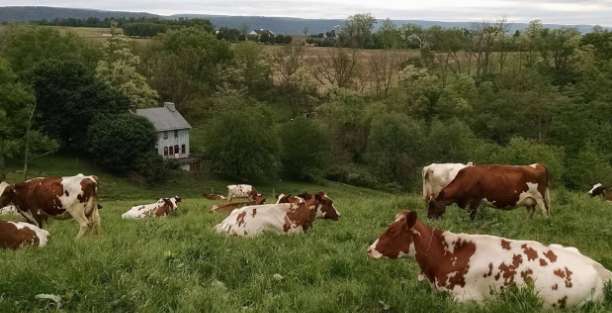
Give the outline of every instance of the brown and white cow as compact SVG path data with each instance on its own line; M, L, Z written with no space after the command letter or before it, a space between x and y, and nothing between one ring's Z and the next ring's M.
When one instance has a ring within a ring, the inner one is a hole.
M276 203L300 203L317 196L321 199L321 204L317 206L316 211L316 217L325 219L338 220L342 214L338 211L333 204L333 200L324 192L319 192L318 194L314 195L307 193L303 193L296 196L281 194L279 196Z
M98 233L100 225L99 206L97 202L97 177L79 174L75 176L59 177L45 177L33 178L20 183L10 185L6 183L0 183L0 207L13 204L27 221L41 228L49 215L58 218L73 217L79 224L78 238L90 231Z
M254 200L250 201L238 202L231 202L218 205L213 205L210 209L211 212L226 213L228 213L235 209L251 205L261 205L265 203L266 201L265 197L261 194L257 194Z
M248 237L254 237L265 232L270 232L284 235L289 234L303 233L310 229L316 218L317 212L317 208L321 206L325 207L324 211L333 209L333 201L324 194L317 194L301 202L297 203L285 203L262 205L248 206L233 210L222 222L215 226L216 232L220 234Z
M612 202L612 188L605 186L600 183L596 183L589 191L588 194L593 197L597 196L601 196L602 199Z
M562 307L580 305L590 301L601 302L604 297L604 285L612 279L612 273L594 260L581 254L576 248L554 244L548 245L533 241L515 240L487 235L455 233L431 228L418 220L416 212L407 211L396 216L396 220L388 228L368 249L368 256L375 259L409 257L415 259L421 271L420 277L425 277L435 289L449 292L456 301L461 302L473 301L480 302L511 286L523 287L531 285L547 307Z
M247 198L253 200L258 194L258 193L255 188L251 185L245 184L241 184L237 185L228 185L227 188L228 191L227 200L231 202L234 198Z
M532 164L527 166L487 165L480 165L468 166L460 170L454 180L441 190L437 197L429 202L428 214L429 218L438 218L444 214L446 206L455 203L460 207L469 209L471 218L474 219L479 206L483 203L499 209L511 209L521 206L527 207L532 217L537 205L546 217L550 216L549 176L548 170L542 164Z
M425 201L429 201L437 196L441 190L451 182L456 176L459 171L467 166L473 166L472 161L466 164L460 163L433 163L426 166L422 169L422 196Z
M157 202L149 204L135 206L126 212L121 215L122 219L141 219L149 217L164 217L175 213L178 208L178 203L182 202L180 196L175 196L170 198L160 198Z
M41 247L45 246L48 242L49 232L34 225L28 223L22 222L0 221L0 248L10 249L14 250L29 245Z

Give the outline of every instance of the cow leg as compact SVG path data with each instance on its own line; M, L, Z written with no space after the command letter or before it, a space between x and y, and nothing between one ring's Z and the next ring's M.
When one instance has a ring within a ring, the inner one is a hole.
M529 214L529 218L532 219L535 212L535 206L527 206L526 208Z
M92 224L94 234L98 235L101 231L101 221L98 208L96 206L93 211L91 217L92 223L93 221L93 226Z
M18 211L27 222L42 228L42 221L39 221L39 219L35 218L31 211L26 211L18 210Z
M471 201L468 208L470 216L470 220L475 220L480 202L481 201Z
M76 237L78 239L82 237L83 235L87 233L90 227L90 222L89 220L85 214L85 209L83 205L79 203L72 205L68 211L72 217L76 220L79 225L79 231Z

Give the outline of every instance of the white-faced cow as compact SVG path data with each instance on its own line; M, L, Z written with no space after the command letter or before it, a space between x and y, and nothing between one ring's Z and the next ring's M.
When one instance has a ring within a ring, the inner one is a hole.
M307 193L302 193L296 196L281 194L277 199L277 204L282 203L301 203L307 201L312 198L317 196L321 199L321 203L317 206L316 211L316 217L325 219L338 220L341 215L339 211L335 207L333 204L333 200L324 192L319 192L318 194L314 195Z
M457 234L447 231L433 229L419 221L415 212L407 211L396 216L396 221L368 248L368 255L372 258L378 259L383 257L393 259L404 257L414 258L421 270L420 276L427 278L433 288L448 292L458 302L476 301L480 302L511 286L525 287L531 285L547 307L561 307L580 305L590 301L598 302L604 299L604 285L612 279L612 273L594 260L581 254L576 248L554 244L548 245L533 241L513 240L494 236L470 234Z
M170 198L160 198L157 202L149 204L135 206L123 214L121 215L122 219L141 219L149 217L164 217L175 213L178 208L178 203L182 202L180 196L175 196Z
M252 200L256 197L258 193L255 188L251 185L245 184L242 184L238 185L228 185L227 188L228 191L227 200L231 202L234 198L247 198Z
M611 201L612 203L612 188L605 186L600 183L597 183L589 190L588 194L593 197L597 196L601 196L603 200Z
M322 206L326 208L322 211L333 210L333 202L323 194L317 194L298 203L285 203L262 205L248 206L233 210L221 223L215 226L216 232L220 234L248 237L254 237L264 232L270 232L280 234L291 234L302 233L308 230L312 225L315 220L318 206Z
M546 217L550 216L549 180L548 170L541 164L534 164L526 166L483 165L468 166L460 170L454 180L441 190L437 197L429 202L428 214L429 218L438 218L444 214L446 206L454 202L460 207L469 209L471 219L475 218L479 206L483 203L498 209L511 209L521 206L527 207L532 217L537 205Z
M12 185L5 183L0 183L0 207L13 204L27 221L41 228L48 216L59 218L73 217L79 224L79 230L77 238L90 231L98 232L100 225L99 206L97 202L97 177L79 174L75 176L59 177L44 177L34 178Z
M20 222L0 221L0 248L8 249L12 249L14 250L26 246L34 246L43 247L48 243L49 232L34 225L28 223Z
M451 182L456 176L459 171L465 167L473 165L474 163L470 162L466 164L460 163L433 163L424 167L422 171L422 196L425 201L429 201L437 196L441 190Z
M250 201L240 202L231 202L217 205L213 205L210 209L211 212L224 213L228 213L235 209L251 205L261 205L265 203L266 201L265 197L261 194L258 193L255 197L255 199Z

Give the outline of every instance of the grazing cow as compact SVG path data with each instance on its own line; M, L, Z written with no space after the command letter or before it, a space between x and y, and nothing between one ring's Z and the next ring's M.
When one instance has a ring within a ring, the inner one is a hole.
M262 205L248 206L233 210L221 223L215 226L216 232L221 234L248 237L254 237L264 232L271 232L279 234L293 234L306 232L312 225L315 220L318 206L322 206L326 207L323 211L331 210L333 207L333 201L321 194L317 194L298 203L285 203Z
M341 215L339 211L335 207L332 200L323 192L319 192L317 195L319 196L322 202L321 204L317 206L316 213L316 217L326 219L338 220ZM303 193L296 196L281 194L279 196L276 203L302 203L315 196L308 193ZM330 202L327 204L323 202Z
M466 164L460 163L433 163L423 168L422 173L422 196L425 201L429 201L437 196L442 189L452 181L460 170L467 166L473 166L472 161Z
M41 228L49 216L60 218L73 217L79 224L78 238L90 231L98 233L100 226L99 206L97 202L97 177L80 174L75 176L59 177L45 177L33 178L20 183L10 185L6 183L0 183L0 207L12 204L27 221Z
M464 209L468 207L471 219L474 219L481 202L499 209L510 209L520 206L524 206L528 208L531 218L537 205L546 217L550 216L549 177L548 169L538 163L526 166L484 165L469 166L460 170L454 180L441 190L437 197L429 202L428 214L429 218L438 218L444 214L447 205L455 203Z
M612 201L612 188L605 186L600 183L596 183L591 189L591 190L587 193L593 197L597 196L601 196L604 199L608 201Z
M207 193L203 194L204 197L209 200L225 200L228 199L224 196L219 194L205 194Z
M431 228L418 220L416 212L408 211L397 215L396 220L368 249L369 258L379 259L384 257L392 259L403 257L415 258L421 272L420 276L427 278L433 288L448 292L458 302L476 301L481 302L506 288L513 286L523 287L532 286L547 307L566 307L584 304L588 301L603 301L605 283L612 280L612 272L604 268L601 264L582 254L575 248L555 244L547 245L534 241L514 240L488 235L466 234L458 234Z
M0 221L0 248L8 249L12 249L14 250L29 245L41 247L45 246L48 242L49 232L34 225L23 222Z
M248 198L252 200L254 200L254 199L258 193L254 187L250 185L245 184L241 184L239 185L228 185L227 188L228 192L227 199L230 203L234 198Z
M235 209L251 205L260 205L264 204L266 200L264 196L261 194L257 194L255 198L255 200L242 202L232 202L226 203L219 205L213 205L210 209L210 211L215 212L229 213L230 212Z
M178 208L178 203L182 202L180 196L175 196L170 198L160 198L157 202L145 205L139 205L133 207L122 215L122 219L140 219L148 217L164 217L175 213Z

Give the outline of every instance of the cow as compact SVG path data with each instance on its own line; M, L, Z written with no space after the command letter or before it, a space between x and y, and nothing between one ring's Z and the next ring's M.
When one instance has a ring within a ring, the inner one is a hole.
M170 198L160 198L157 202L149 204L143 205L134 206L129 210L121 215L122 219L141 219L149 217L164 217L175 213L178 208L178 203L182 202L180 196L175 196Z
M319 192L317 195L323 200L320 201L326 202L328 201L332 204L326 205L323 203L317 206L316 213L316 217L326 219L338 220L341 215L339 211L335 207L333 204L333 200L331 200L327 194L323 192ZM281 194L277 199L277 204L282 203L302 203L315 196L308 193L303 193L296 196Z
M332 210L333 206L333 201L324 194L319 193L298 203L285 203L248 206L233 210L222 222L215 226L216 233L244 237L254 237L264 232L270 232L284 235L304 233L310 229L315 220L317 213L317 208L320 206L326 207L322 211Z
M254 199L258 193L255 188L251 185L243 184L239 184L241 185L228 185L227 187L228 193L227 197L227 201L231 202L234 198L247 198L253 200L255 200Z
M34 225L28 223L22 222L0 221L0 248L15 250L22 247L31 245L32 246L44 247L48 243L49 232Z
M454 180L441 190L437 197L429 201L428 216L432 218L439 218L444 214L446 206L455 202L460 208L469 208L471 220L475 218L478 208L483 202L488 205L500 209L512 209L519 206L526 206L532 218L536 206L538 206L546 217L550 217L549 175L548 170L542 164L533 164L526 166L486 165L468 166L460 170Z
M18 215L19 213L17 209L14 205L8 205L8 206L0 208L0 215Z
M473 166L472 161L466 164L460 163L433 163L424 167L422 170L422 197L426 202L436 197L442 189L452 181L460 170L467 166Z
M525 287L531 285L547 307L566 307L584 304L589 301L599 302L604 299L604 285L612 280L612 273L597 262L581 253L575 248L554 244L546 245L536 241L516 240L487 235L455 233L432 228L418 220L416 212L408 210L397 215L395 220L388 228L368 249L368 256L373 259L410 257L415 259L421 271L420 277L424 277L434 289L447 292L458 302L481 302L511 286Z
M593 197L597 196L601 196L603 200L611 201L612 203L612 188L605 186L600 183L597 183L589 190L588 194Z
M0 183L0 207L14 205L22 216L30 223L42 228L49 215L56 218L74 218L79 225L78 239L89 232L98 233L100 228L99 206L97 202L98 180L96 176L86 176L79 174L74 176L58 177L42 177L34 178L15 184Z
M240 202L231 202L218 205L213 205L210 209L211 212L219 212L228 213L235 209L251 205L260 205L264 204L266 200L264 196L261 194L257 194L254 200L250 201Z

